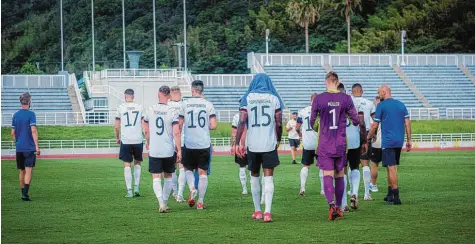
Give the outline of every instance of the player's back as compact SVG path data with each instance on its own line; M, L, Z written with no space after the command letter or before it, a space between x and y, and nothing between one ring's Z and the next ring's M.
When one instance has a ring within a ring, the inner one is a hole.
M173 128L173 124L178 123L178 117L179 113L173 108L166 104L155 104L148 108L145 112L144 120L148 121L150 130L150 153L149 151L150 156L162 158L169 157L173 156L174 152Z
M318 134L315 132L310 124L311 106L309 106L299 111L298 116L298 122L302 124L301 135L302 133L302 140L303 146L305 150L314 150L317 148L317 144Z
M320 94L315 97L314 105L317 104L320 117L318 151L317 155L324 155L330 157L339 157L345 154L347 145L346 137L346 133L347 111L353 110L351 116L354 123L358 122L357 114L350 96L340 92L325 92Z
M120 128L121 136L120 140L124 144L139 144L143 142L143 138L142 131L141 121L143 117L142 112L143 114L143 107L140 105L133 102L127 102L120 105L117 110L116 118L120 119L121 129Z
M214 117L216 116L213 104L205 99L201 97L192 97L183 102L183 110L182 110L185 121L184 122L184 144L186 148L195 149L202 149L209 148L211 145L209 126L210 117Z
M363 112L364 114L364 118L366 130L369 131L372 121L371 117L371 113L375 111L374 103L367 99L363 97L357 97L351 96L352 99L355 107L358 112Z
M272 94L262 93L249 93L247 97L247 106L239 108L242 110L246 110L248 114L248 128L246 136L246 144L251 152L269 152L276 149L277 142L277 138L275 124L275 114L277 110L280 110L280 103L278 98Z

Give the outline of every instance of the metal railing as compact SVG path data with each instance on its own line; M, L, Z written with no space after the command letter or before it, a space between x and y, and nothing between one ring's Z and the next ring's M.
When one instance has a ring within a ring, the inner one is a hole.
M108 99L106 98L92 98L93 104L93 108L108 108Z
M96 80L106 79L111 78L142 78L165 79L173 79L180 78L182 74L180 71L180 77L178 77L178 71L175 69L156 69L158 70L152 69L108 69L104 70L95 72L91 72L91 77Z
M448 55L438 54L434 55L418 54L411 54L407 55L404 55L404 58L400 55L397 55L397 65L401 65L402 60L405 59L404 60L405 65L412 66L457 66L458 64L458 56L456 55Z
M226 74L203 74L201 75L195 75L194 74L193 79L197 80L201 80L204 82L205 86L248 86L252 80L254 76L253 74L238 74L234 75Z
M115 112L104 111L106 112L87 112L83 113L77 112L35 112L36 115L37 125L74 125L97 124L113 124L115 120ZM11 125L12 121L13 113L2 113L2 117L1 126L7 126Z
M60 88L67 87L66 81L66 77L63 75L2 75L2 87L13 87L11 88L17 87L22 88L26 87L31 88Z
M266 54L259 54L260 64L264 64L266 66L323 66L324 62L323 55L309 54L268 54L268 58ZM267 59L269 60L267 64Z
M408 108L408 112L411 120L435 120L440 119L440 112L438 108Z
M392 66L392 60L391 55L375 55L353 54L349 54L351 55L345 54L341 55L339 54L333 55L329 55L329 64L333 66Z
M475 55L463 55L462 58L462 62L464 66L475 66Z
M446 118L451 119L466 119L475 120L475 107L468 107L466 108L446 108Z
M86 140L39 140L39 147L42 149L60 149L83 148L118 148L119 146L114 139L88 139ZM475 142L475 133L444 133L442 134L413 134L412 137L413 142L432 142L447 141L470 142ZM231 137L220 137L218 138L211 138L211 144L214 146L229 146ZM15 143L12 141L1 141L1 149L8 150L15 150ZM287 138L283 136L281 144L284 145L289 143Z
M252 70L256 73L265 73L265 71L261 63L256 57L254 52L251 53Z
M100 95L109 95L109 94L115 97L121 101L125 101L124 97L122 92L121 92L115 88L108 85L95 85L91 87L91 93L95 94L95 95L99 94Z
M75 74L71 74L69 78L69 79L71 82L75 92L77 101L83 121L85 120L85 112L86 112L82 97L81 92L81 90L77 81Z

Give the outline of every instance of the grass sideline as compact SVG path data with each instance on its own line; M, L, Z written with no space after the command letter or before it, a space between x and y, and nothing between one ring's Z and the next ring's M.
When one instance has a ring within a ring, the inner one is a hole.
M206 198L207 210L200 211L190 208L185 204L177 204L171 199L169 204L173 211L169 214L158 214L157 202L152 190L150 174L146 171L148 159L142 168L141 198L124 199L123 167L121 163L114 159L41 160L37 162L31 189L32 202L22 202L17 182L18 174L13 161L2 161L2 242L9 243L150 243L159 240L164 243L186 243L190 242L213 243L475 243L475 211L475 197L472 186L475 152L436 152L432 153L404 153L398 171L403 206L389 206L382 202L386 179L384 169L380 168L379 184L381 191L373 194L374 202L362 201L362 181L360 189L360 209L335 222L327 222L327 202L318 193L320 189L317 169L313 166L309 172L306 197L298 197L300 165L290 165L290 156L281 156L281 164L275 171L275 194L272 208L274 223L267 224L249 219L254 209L250 195L242 197L238 175L238 168L230 156L217 156L213 159Z
M38 126L40 140L72 140L74 139L78 140L91 139L114 139L114 130L112 125L108 126L97 126L85 125L83 126ZM428 120L424 121L412 121L412 134L427 134L450 133L475 133L475 121L467 120ZM217 130L211 132L211 137L229 137L231 134L231 123L219 123ZM2 127L2 131L1 133L3 141L10 141L11 137L10 133L11 129L10 127ZM288 134L284 129L284 135Z

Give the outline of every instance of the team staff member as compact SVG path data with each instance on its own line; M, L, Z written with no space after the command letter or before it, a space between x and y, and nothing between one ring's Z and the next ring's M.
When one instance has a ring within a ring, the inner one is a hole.
M292 164L297 164L296 161L296 156L298 148L300 145L300 134L296 127L297 127L297 112L293 112L291 118L288 122L286 126L286 131L288 132L288 136L289 142L291 149L292 161L293 159Z

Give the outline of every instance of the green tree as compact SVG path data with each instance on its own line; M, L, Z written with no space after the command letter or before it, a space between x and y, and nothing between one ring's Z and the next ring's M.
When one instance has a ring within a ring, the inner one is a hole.
M313 25L320 17L320 12L323 8L324 2L323 0L291 0L288 4L286 10L291 19L295 22L300 26L305 29L305 49L307 54L309 51L309 35L308 31L309 25Z
M30 74L28 75L37 74L43 74L43 72L41 70L37 69L37 67L30 63L26 63L21 67L20 72L22 74Z
M353 13L355 9L357 9L361 10L361 0L337 0L335 3L335 9L341 9L342 14L344 14L346 20L347 28L347 50L348 54L351 53L351 16Z

